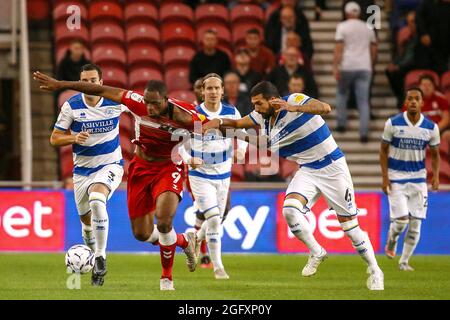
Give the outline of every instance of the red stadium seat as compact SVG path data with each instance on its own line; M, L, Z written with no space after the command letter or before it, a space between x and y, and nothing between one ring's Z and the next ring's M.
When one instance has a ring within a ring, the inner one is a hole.
M127 26L126 31L126 37L128 44L136 42L147 44L152 44L155 46L160 46L160 33L157 27L151 24L145 23L147 24L141 23L132 23Z
M193 11L190 7L186 5L181 3L171 4L164 4L160 7L159 14L159 19L161 24L163 25L167 23L184 23L192 25L194 19L194 15Z
M405 78L404 85L405 89L416 86L418 86L419 80L420 77L425 74L431 75L434 78L436 87L439 87L439 77L437 73L431 70L428 70L425 69L421 70L415 70L411 71L407 74Z
M189 81L189 69L187 68L171 68L166 70L165 75L165 81L169 92L181 90L188 90L191 88L191 84Z
M196 97L194 93L192 91L186 90L180 90L176 91L173 91L168 94L169 96L169 97L173 98L190 103L194 103L195 100L196 102Z
M76 6L79 8L79 12L81 17L81 20L86 21L84 22L88 21L88 11L86 7L83 3L83 2L72 1L70 2L62 2L56 5L53 10L53 20L56 22L63 21L65 22L69 16L71 16L75 11L70 8L69 13L67 12L70 6Z
M217 48L218 49L225 52L228 56L230 60L230 61L234 61L234 55L229 46L226 46L218 45Z
M212 23L211 24L199 26L200 27L196 27L197 33L197 37L198 43L201 43L205 32L210 29L214 30L217 34L218 42L220 46L225 46L230 48L231 50L231 43L232 45L231 38L231 33L229 28L224 26L220 24L216 24Z
M97 21L104 21L111 22L114 20L118 22L118 23L122 23L123 17L123 12L122 8L120 4L114 1L95 1L90 4L89 10L89 16L92 23L94 23Z
M103 70L103 80L105 85L122 88L126 88L128 87L127 74L124 68L122 68L114 66L106 65L104 66L100 64Z
M450 102L450 90L448 90L444 92L444 94L449 102Z
M56 65L58 65L65 56L69 47L69 45L68 43L57 47L56 50L56 58L55 56L56 61ZM91 60L91 55L90 51L86 48L85 47L84 54L86 59Z
M156 69L146 68L140 68L132 70L131 70L129 74L129 86L134 90L143 91L143 89L146 85L149 80L158 80L162 81L163 80L163 76L160 70Z
M125 40L125 36L123 28L119 24L103 23L97 23L92 25L91 30L91 41L94 45L98 43L114 43L122 46Z
M73 174L73 158L72 147L73 146L69 145L68 146L64 146L60 148L59 147L60 163L61 179L64 180L64 179L72 176Z
M61 92L58 97L58 107L61 108L65 102L71 98L73 96L79 92L71 90L66 90L62 92Z
M27 10L27 16L29 20L39 21L47 19L50 17L50 5L49 1L45 0L36 0L32 1L28 1L26 2Z
M166 47L170 45L185 45L190 46L196 50L196 41L195 33L193 27L187 25L181 24L182 25L176 24L171 23L162 25L161 31L161 35L162 45Z
M130 3L126 4L125 9L125 20L126 24L135 23L146 23L146 24L150 23L157 26L158 20L158 10L154 4L141 1L143 2Z
M228 9L224 6L219 4L204 4L198 6L195 11L196 27L201 27L199 26L204 24L208 25L212 23L217 24L221 24L227 27L229 23L229 13Z
M232 172L231 180L234 181L241 181L245 180L245 169L244 171L245 165L243 164L233 164L232 167L231 174Z
M448 71L443 74L442 73L441 80L441 90L445 92L450 91L450 71Z
M261 26L263 25L264 17L264 12L262 8L255 4L241 4L234 7L230 10L230 19L231 25L235 25L237 23L248 23L252 22L260 25Z
M82 41L86 46L89 42L89 31L88 26L82 23L80 29L74 29L72 30L68 29L65 20L55 24L55 41L57 47L67 45L73 40L77 39Z
M175 47L170 47L164 50L163 55L164 66L167 68L174 67L188 67L190 62L195 54L197 52L190 47L178 46L173 46Z
M97 64L101 64L116 65L124 67L126 65L127 61L125 50L121 47L116 45L97 45L93 47L92 56L93 62Z
M132 67L150 67L154 68L161 69L162 65L162 56L160 50L154 46L137 43L136 44L132 44L128 46L128 64Z
M232 36L234 47L239 47L245 44L245 40L246 32L251 29L255 28L259 30L261 35L263 39L264 37L264 31L262 27L258 24L252 23L242 23L234 26L233 25L232 32Z
M265 10L264 17L266 22L267 22L274 11L275 11L280 7L280 3L276 1L275 1Z

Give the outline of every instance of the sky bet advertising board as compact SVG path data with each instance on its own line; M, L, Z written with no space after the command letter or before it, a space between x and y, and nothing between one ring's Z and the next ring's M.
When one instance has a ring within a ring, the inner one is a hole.
M75 205L73 193L69 191L11 191L0 191L0 251L63 251L75 244L82 243L81 227ZM232 191L231 209L223 225L222 248L224 252L255 253L306 253L307 249L290 231L282 215L284 193L279 190L256 191ZM429 193L428 217L422 224L421 239L416 250L418 254L450 254L450 192ZM159 252L159 248L135 240L132 234L126 204L126 191L116 191L108 205L110 224L108 247L109 252ZM386 196L378 192L356 193L356 200L359 210L358 218L362 229L368 233L376 252L382 253L385 244L389 222L389 208ZM316 238L330 253L355 253L350 241L344 234L334 213L330 211L322 197L306 216L313 230ZM174 222L175 230L179 233L193 228L195 221L195 215L190 197L185 193L185 197L180 204Z

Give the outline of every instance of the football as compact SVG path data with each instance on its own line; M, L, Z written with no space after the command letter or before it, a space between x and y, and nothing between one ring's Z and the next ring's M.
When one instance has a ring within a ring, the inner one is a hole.
M65 263L67 267L71 272L83 274L91 271L94 265L95 256L93 251L85 245L73 245L67 252L65 256Z

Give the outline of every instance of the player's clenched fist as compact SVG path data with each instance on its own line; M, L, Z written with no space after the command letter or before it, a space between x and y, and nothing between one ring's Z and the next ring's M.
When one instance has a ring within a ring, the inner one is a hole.
M220 119L216 119L218 118L214 119L213 119L208 122L204 124L203 124L202 128L202 132L205 132L211 129L216 129L220 128L221 123Z
M81 132L75 135L75 143L77 144L81 144L85 143L88 138L89 138L90 134L87 132Z

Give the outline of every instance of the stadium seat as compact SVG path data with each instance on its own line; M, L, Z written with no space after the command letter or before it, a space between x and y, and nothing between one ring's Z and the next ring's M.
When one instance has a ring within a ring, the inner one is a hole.
M134 136L134 119L132 115L124 112L124 113L121 114L119 124L120 132L129 135L127 136L131 136L132 133Z
M232 42L231 33L229 28L220 24L219 24L212 23L207 25L203 25L196 27L197 33L197 37L198 43L201 43L203 36L206 31L210 29L214 30L217 34L218 41L218 45L227 47L231 50L232 46Z
M156 69L148 68L136 68L138 69L131 70L129 74L129 85L131 89L139 91L143 91L143 89L146 85L149 80L158 80L162 81L163 80L163 76L160 70Z
M57 22L62 21L66 22L67 18L72 14L70 10L68 14L67 12L68 8L73 5L76 5L80 10L81 20L85 22L88 21L88 11L86 6L80 1L73 1L69 2L62 2L58 4L56 4L53 10L53 18L54 22ZM31 0L27 3L32 2Z
M61 45L57 47L56 48L56 54L55 58L56 62L56 65L60 65L59 64L63 58L64 58L69 47L69 46L68 42L67 44ZM86 59L91 60L91 55L90 51L86 48L85 47L84 54Z
M138 42L159 47L160 43L160 33L157 27L151 24L147 23L134 23L127 25L126 34L127 44Z
M450 71L448 71L443 74L442 73L440 84L441 82L441 90L445 92L450 91Z
M112 65L116 65L120 66L124 68L127 62L125 50L121 47L116 45L97 45L93 47L92 54L92 58L94 63L99 64L106 65L104 64Z
M239 47L245 44L245 40L246 32L251 29L255 28L259 30L261 34L263 39L264 37L264 31L261 25L253 23L241 23L232 27L232 34L233 44L235 48Z
M197 28L204 24L209 25L213 23L216 24L221 24L227 28L229 24L229 13L228 9L224 6L219 4L204 4L198 6L195 10L195 14L196 26Z
M119 23L122 23L123 19L123 10L120 4L114 1L95 1L90 4L89 10L89 15L91 22L95 25L96 22L101 21L111 22L115 20Z
M245 180L245 170L244 172L245 165L243 164L233 164L232 166L231 175L232 173L231 180L234 181L241 181Z
M72 176L73 172L73 158L72 147L73 146L69 145L68 146L64 146L59 148L60 164L61 179L64 180L64 179Z
M125 7L125 21L127 25L131 23L144 23L148 24L150 23L156 26L158 22L158 10L154 4L148 2L140 1L142 2L131 3L127 3Z
M167 23L179 23L177 24L184 23L189 25L193 25L192 24L194 20L194 15L193 11L190 7L186 5L181 3L169 4L164 3L160 8L159 13L159 19L161 24L163 25Z
M255 4L240 4L230 9L230 19L231 25L235 25L239 23L253 23L258 24L262 27L264 20L264 12L262 8Z
M155 47L151 45L148 45L137 43L128 46L127 55L128 53L128 63L130 67L150 67L158 69L161 69L162 65L162 56L159 48Z
M219 44L217 47L217 49L224 51L228 56L230 60L230 61L234 61L234 55L229 46L223 46Z
M33 1L28 1L26 2L27 10L27 16L29 20L34 21L40 21L48 19L50 16L50 12L51 12L50 8L51 4L46 0L35 0Z
M92 25L91 30L91 42L94 46L99 43L106 43L110 44L114 43L122 46L125 40L125 36L123 28L119 25L114 23L107 23L101 22L103 23L97 23Z
M274 1L265 11L264 16L266 22L268 21L273 12L277 10L280 6L280 3L278 1Z
M58 108L61 108L65 102L71 98L71 97L79 92L71 90L66 90L62 92L61 92L58 97Z
M163 47L167 47L170 45L185 45L190 46L194 49L196 49L196 40L195 33L193 27L184 24L178 25L180 24L169 23L171 24L166 24L162 25L161 30L161 38Z
M55 24L55 42L57 47L67 45L73 40L77 39L82 41L87 46L89 42L89 30L86 24L81 23L81 28L72 30L68 29L65 21L61 21Z
M163 59L165 68L176 67L188 67L190 62L195 54L197 52L190 47L178 46L169 47L163 51Z
M173 91L168 94L169 97L173 98L190 103L194 103L195 99L196 101L196 97L195 95L192 91L186 90L179 90L177 91Z
M103 80L105 85L122 88L127 88L128 86L127 75L124 68L116 67L117 66L104 65L100 64L103 70Z
M450 90L449 89L445 91L444 90L444 94L449 102L450 102Z
M188 90L191 88L191 84L189 81L189 69L187 68L168 68L170 69L166 69L165 76L165 81L169 92L181 90Z
M405 78L404 85L405 89L412 87L417 86L419 82L419 78L423 75L426 74L430 75L434 78L436 87L439 87L439 77L437 73L432 70L420 69L422 70L415 70L411 71L407 74Z

